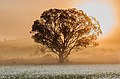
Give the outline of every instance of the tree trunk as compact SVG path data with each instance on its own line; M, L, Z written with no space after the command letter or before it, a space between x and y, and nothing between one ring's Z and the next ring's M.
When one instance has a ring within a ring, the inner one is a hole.
M59 57L59 63L64 63L64 59L63 54L60 54Z

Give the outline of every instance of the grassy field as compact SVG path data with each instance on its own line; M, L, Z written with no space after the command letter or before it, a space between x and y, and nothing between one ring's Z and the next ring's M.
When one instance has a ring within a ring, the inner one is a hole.
M0 79L120 79L120 73L116 74L117 73L110 73L102 74L98 74L84 75L75 74L63 75L29 75L25 73L24 74L18 75L11 75L7 76L7 75L3 77L2 78L2 75Z
M14 65L8 66L8 65L6 66L2 65L4 66L0 66L0 79L120 79L120 65Z

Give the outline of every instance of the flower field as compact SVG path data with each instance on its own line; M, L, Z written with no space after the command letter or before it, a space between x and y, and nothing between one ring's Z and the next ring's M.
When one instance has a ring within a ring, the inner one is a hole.
M120 79L120 65L31 65L33 66L28 65L24 65L18 66L15 65L11 66L0 66L0 79Z

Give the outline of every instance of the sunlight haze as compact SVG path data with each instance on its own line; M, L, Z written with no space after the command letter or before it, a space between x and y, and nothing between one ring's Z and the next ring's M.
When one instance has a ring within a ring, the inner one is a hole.
M5 39L9 39L22 38L26 37L30 38L30 36L29 32L33 23L34 20L39 18L41 13L45 10L47 9L54 8L71 8L78 7L76 8L81 9L90 16L94 16L99 21L103 31L103 36L108 35L113 28L116 22L115 14L115 10L112 9L114 9L113 6L111 6L110 2L112 1L112 5L116 6L115 5L114 0L107 0L104 3L104 0L84 0L86 1L80 0L67 0L63 1L59 0L43 0L45 1L39 0L34 1L32 0L0 0L0 34L0 38L1 40Z
M99 22L101 26L103 33L97 41L99 42L99 46L98 46L94 48L86 48L88 49L78 51L77 53L73 51L74 54L72 54L67 58L69 59L70 57L70 61L72 61L80 63L120 63L120 0L0 0L0 57L1 63L5 63L4 61L2 62L2 58L3 59L11 60L6 62L9 63L23 63L24 60L24 63L31 63L47 62L51 61L52 62L57 62L53 60L51 60L56 58L56 56L47 55L43 56L38 55L38 53L36 53L36 47L35 49L36 42L35 44L33 39L31 39L31 35L32 36L30 33L31 27L35 20L38 19L43 11L48 10L52 8L65 9L72 8L76 8L82 10L89 16L91 16L96 17L96 18ZM41 56L44 59L40 59ZM50 59L48 59L44 57L48 57ZM25 59L26 57L26 61Z
M103 32L103 36L109 35L109 34L112 29L112 28L115 24L115 19L116 21L115 14L115 13L112 6L111 7L110 3L105 3L101 0L89 0L85 2L80 4L81 5L77 5L78 10L79 9L81 9L89 16L94 16L99 22L101 26Z

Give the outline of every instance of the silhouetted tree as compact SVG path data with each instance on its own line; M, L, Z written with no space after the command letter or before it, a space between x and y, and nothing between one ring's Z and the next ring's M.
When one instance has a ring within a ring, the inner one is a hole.
M50 49L56 54L59 56L59 63L63 63L68 56L69 55L70 55L71 50L77 47L83 47L85 48L89 46L94 46L99 45L95 42L94 42L97 38L102 32L100 28L100 26L98 22L94 17L90 17L85 14L82 10L78 10L74 8L70 9L51 9L44 11L41 15L39 20L34 21L34 25L33 23L31 33L33 34L32 37L35 41L36 42L42 44L46 46Z

